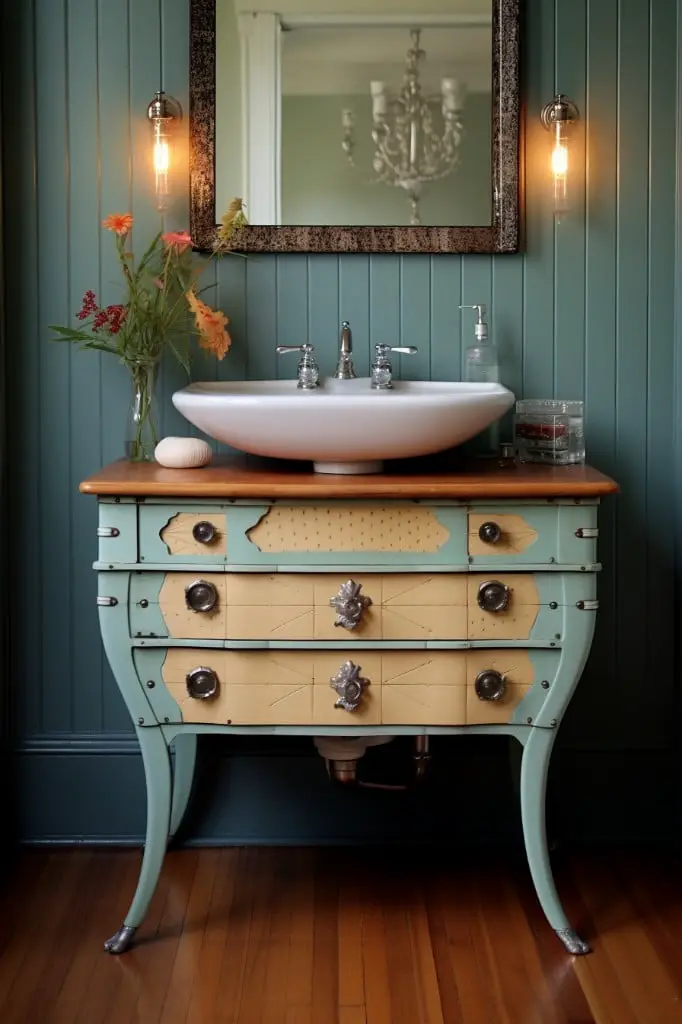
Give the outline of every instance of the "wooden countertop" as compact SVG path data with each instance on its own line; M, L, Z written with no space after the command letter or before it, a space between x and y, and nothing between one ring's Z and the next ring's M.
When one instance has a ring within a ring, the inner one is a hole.
M242 456L216 457L208 466L197 469L166 469L155 463L132 463L126 460L118 460L83 481L80 486L81 493L110 496L207 498L310 499L451 499L456 500L514 498L597 498L619 490L615 482L588 465L556 467L489 460L459 462L451 455L446 466L443 460L416 460L392 466L385 473L353 476L318 474L300 469L300 464Z

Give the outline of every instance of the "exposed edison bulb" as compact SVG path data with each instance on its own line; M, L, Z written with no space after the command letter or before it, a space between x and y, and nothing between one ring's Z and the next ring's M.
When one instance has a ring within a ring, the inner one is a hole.
M180 106L177 101L160 90L148 107L147 114L152 129L152 162L157 209L161 211L167 209L171 195L171 181L173 170L173 146L175 129L182 116Z
M554 207L555 214L560 217L568 208L568 183L569 161L569 150L564 123L559 122L554 125L554 143L551 154L551 171L553 179Z
M153 163L155 192L157 201L157 207L161 210L167 207L170 192L169 187L169 178L171 162L170 153L170 141L164 130L164 125L162 119L155 119L153 123Z

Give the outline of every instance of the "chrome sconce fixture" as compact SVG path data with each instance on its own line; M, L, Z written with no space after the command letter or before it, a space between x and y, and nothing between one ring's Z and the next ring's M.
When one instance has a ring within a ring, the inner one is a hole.
M176 130L182 118L182 110L179 102L161 90L156 92L147 109L147 116L152 129L152 157L157 210L167 210L171 192L170 183L174 159L174 146Z
M571 168L570 145L571 125L580 117L577 107L561 93L557 93L553 100L545 105L541 113L541 120L544 127L553 134L553 142L550 165L553 184L553 200L555 216L559 219L569 208L569 187L568 179Z

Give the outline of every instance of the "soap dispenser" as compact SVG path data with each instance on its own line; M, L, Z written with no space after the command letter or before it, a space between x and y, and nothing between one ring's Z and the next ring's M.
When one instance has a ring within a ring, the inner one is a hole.
M471 305L459 305L460 309L472 309L476 311L476 320L474 328L475 343L468 347L465 353L464 380L473 383L500 383L499 361L495 345L489 341L485 304L475 304Z

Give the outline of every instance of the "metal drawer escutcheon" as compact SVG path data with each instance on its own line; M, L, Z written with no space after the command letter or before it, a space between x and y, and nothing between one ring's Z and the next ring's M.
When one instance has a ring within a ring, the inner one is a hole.
M207 613L215 609L218 603L218 593L216 587L212 583L199 579L194 582L185 588L185 596L187 607L191 610L200 613Z
M350 661L346 661L341 667L335 676L330 679L330 686L339 694L334 706L350 712L356 711L363 698L365 688L370 685L369 680L360 676L361 668Z
M351 579L341 585L338 594L331 598L329 604L338 612L334 625L349 630L354 630L360 623L365 610L373 603L370 598L360 594L362 585Z
M219 687L219 681L217 675L211 668L205 667L196 667L189 672L186 677L186 688L189 695L192 699L205 700L211 698L217 695Z
M481 524L479 531L479 537L482 542L490 544L495 544L499 542L502 536L502 531L499 525L493 521L488 521Z
M503 675L495 670L490 669L480 672L475 680L475 691L479 699L485 701L494 701L499 700L504 696L506 689L506 681Z
M479 588L477 598L478 605L482 610L493 613L498 613L507 610L509 606L511 593L510 588L501 582L495 580L491 580L482 583Z
M193 538L199 543L208 545L214 542L217 536L217 531L215 525L209 521L199 521L193 526L192 531Z

